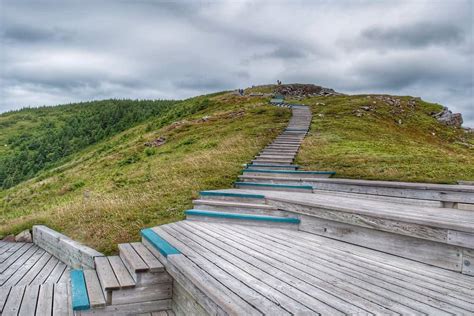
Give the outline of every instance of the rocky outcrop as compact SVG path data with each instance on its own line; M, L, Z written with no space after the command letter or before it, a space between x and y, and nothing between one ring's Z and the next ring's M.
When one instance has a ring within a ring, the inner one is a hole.
M434 117L441 123L450 126L461 127L463 121L461 113L452 113L447 107L443 107L443 109L441 112L433 114L433 118Z
M322 96L339 95L343 95L337 92L332 89L326 88L319 86L311 84L287 84L285 85L279 85L275 88L274 92L285 97L292 97L299 98L315 96Z

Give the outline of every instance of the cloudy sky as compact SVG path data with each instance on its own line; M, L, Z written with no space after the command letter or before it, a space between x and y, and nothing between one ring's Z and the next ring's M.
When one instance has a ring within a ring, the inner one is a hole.
M443 0L413 1L236 1L82 0L78 1L60 0L0 0L0 112L28 106L48 105L104 98L183 98L205 93L275 82L278 78L284 82L316 83L346 93L385 93L419 96L426 100L440 103L463 114L466 126L474 126L473 76L474 71L473 22L474 10L472 1Z

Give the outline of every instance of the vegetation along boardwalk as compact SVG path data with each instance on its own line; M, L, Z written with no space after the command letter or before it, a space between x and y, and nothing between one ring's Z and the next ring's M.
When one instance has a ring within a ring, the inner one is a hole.
M276 106L289 106L293 115L286 129L260 152L244 169L234 188L201 192L192 209L185 212L186 220L141 230L142 241L120 244L118 256L106 256L68 240L43 227L36 228L36 244L0 243L0 309L4 315L58 315L63 314L89 315L263 315L424 314L437 315L452 314L465 315L474 314L474 185L435 185L412 183L338 179L330 178L336 173L330 170L304 171L293 161L310 127L312 117L310 108L304 105L286 103L282 97L275 97L271 102Z

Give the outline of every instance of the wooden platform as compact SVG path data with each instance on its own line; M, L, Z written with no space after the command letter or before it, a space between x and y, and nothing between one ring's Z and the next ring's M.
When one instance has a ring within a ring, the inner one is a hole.
M474 314L474 278L424 264L308 233L282 229L190 221L181 221L152 229L182 253L167 256L165 266L174 279L189 292L200 305L210 314L225 313L242 315L325 314L333 315L358 313L395 314Z
M32 243L12 243L0 241L0 315L71 315L72 311L70 302L69 269L66 264Z

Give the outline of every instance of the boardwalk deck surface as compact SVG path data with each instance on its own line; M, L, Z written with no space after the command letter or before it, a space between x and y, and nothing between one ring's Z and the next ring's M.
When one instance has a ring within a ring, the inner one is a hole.
M13 243L0 241L0 315L52 315L67 315L71 314L69 288L69 268L62 262L33 243Z
M167 269L185 272L189 280L206 282L197 286L224 311L242 314L266 314L319 313L335 315L361 313L392 314L396 313L411 314L474 314L474 282L472 277L357 246L304 232L272 228L192 221L183 221L153 228L153 230L168 241L182 253L167 262Z

